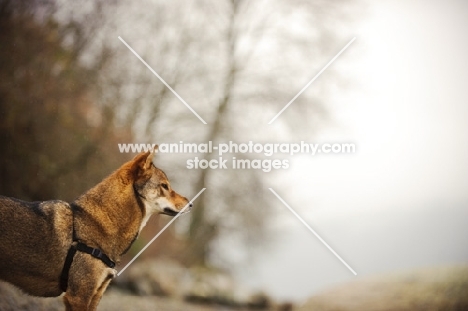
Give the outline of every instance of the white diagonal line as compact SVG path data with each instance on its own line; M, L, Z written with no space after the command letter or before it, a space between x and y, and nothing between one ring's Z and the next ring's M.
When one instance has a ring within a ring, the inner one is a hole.
M357 275L357 273L339 256L322 238L304 221L287 203L271 188L268 189L288 208L304 225L308 229L329 249L354 275Z
M172 220L167 223L165 227L158 232L155 237L144 246L139 252L123 269L118 272L117 276L118 276L125 271L128 267L130 265L151 245L170 225L181 215L182 215L186 208L199 196L202 192L206 190L206 188L204 188L198 192L196 196L192 198L192 199Z
M268 124L272 124L292 103L317 79L341 54L351 45L356 38L357 37L353 37L349 43L343 48L342 48L340 52L333 57L319 72L319 73L312 78L300 91L296 96L290 100L276 116L272 118Z
M135 52L119 35L118 39L136 56L153 74L171 91L193 114L198 117L201 122L206 125L207 124L187 102L177 93L175 91L160 75L156 72L140 57L138 53Z

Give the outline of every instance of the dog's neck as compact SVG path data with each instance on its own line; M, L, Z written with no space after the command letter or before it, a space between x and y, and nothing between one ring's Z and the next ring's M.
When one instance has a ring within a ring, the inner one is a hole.
M120 256L127 251L140 231L142 222L145 214L145 207L141 199L136 194L132 183L128 183L128 179L125 178L125 170L118 170L111 175L82 195L74 202L79 207L74 214L74 227L77 239L90 246L99 248L104 252L112 259L117 262L120 260Z

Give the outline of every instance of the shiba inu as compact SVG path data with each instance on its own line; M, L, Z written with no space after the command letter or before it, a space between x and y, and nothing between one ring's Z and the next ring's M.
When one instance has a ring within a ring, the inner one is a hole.
M30 295L46 297L58 296L65 292L63 299L67 311L95 310L107 286L116 274L115 265L130 247L152 214L158 213L173 216L177 215L186 205L188 210L192 205L188 199L173 191L165 173L153 164L153 152L139 153L134 159L124 164L109 176L71 203L61 201L27 202L13 198L0 196L0 280L6 281L18 287Z

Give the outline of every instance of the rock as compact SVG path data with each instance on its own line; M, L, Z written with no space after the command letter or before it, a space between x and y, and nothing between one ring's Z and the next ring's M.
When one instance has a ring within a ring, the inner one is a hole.
M289 302L283 302L285 303L281 303L277 306L277 310L280 311L292 311L294 306L293 303Z
M219 270L206 268L191 268L189 274L190 278L187 279L183 287L185 301L208 304L216 304L228 306L238 306L238 303L235 298L236 286L234 280L229 274Z
M256 310L265 310L269 309L272 305L271 298L264 293L262 291L251 296L247 302L247 306L249 309Z
M125 271L122 275L115 279L115 286L119 288L127 290L134 294L142 296L161 296L182 297L182 291L181 291L183 280L188 272L183 266L172 260L168 259L153 259L151 260L147 260L136 262Z
M34 297L26 294L19 289L8 283L0 281L0 311L19 311L17 310L25 311L58 311L64 309L63 301L62 297L52 298L46 298Z

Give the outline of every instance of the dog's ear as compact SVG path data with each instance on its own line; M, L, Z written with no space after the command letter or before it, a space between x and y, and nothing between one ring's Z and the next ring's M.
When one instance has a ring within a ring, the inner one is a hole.
M158 151L158 145L155 145L154 149L147 155L144 167L145 170L149 169L153 163L154 156Z
M157 144L153 151L151 151L143 152L137 155L133 160L133 164L131 168L131 170L133 174L136 178L143 176L145 172L149 170L151 167L154 155L157 152L158 148Z

